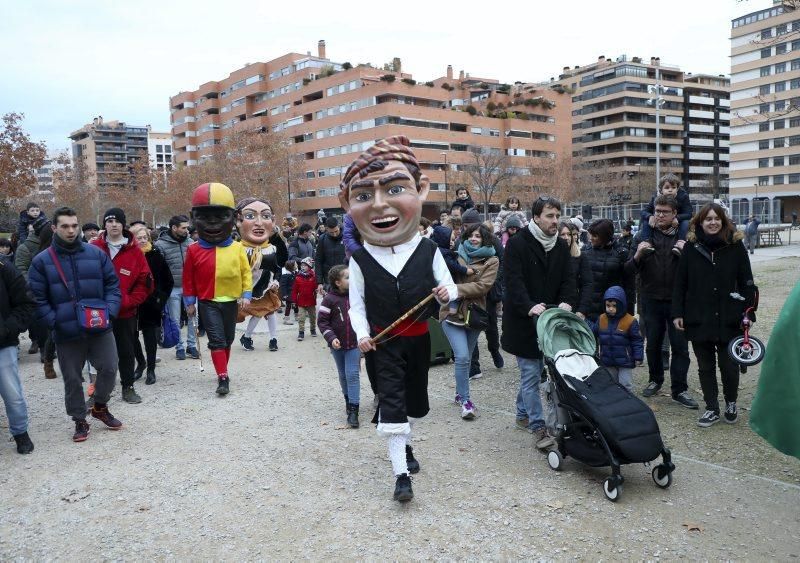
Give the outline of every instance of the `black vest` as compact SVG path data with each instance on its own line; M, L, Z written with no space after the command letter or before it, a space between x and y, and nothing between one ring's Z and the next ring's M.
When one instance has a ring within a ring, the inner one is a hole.
M424 237L396 278L385 269L363 247L351 255L361 270L364 280L364 297L368 321L371 327L383 329L387 327L429 295L437 283L434 277L432 263L438 248L434 242ZM439 305L434 299L428 306L414 313L412 318L423 321L438 313Z

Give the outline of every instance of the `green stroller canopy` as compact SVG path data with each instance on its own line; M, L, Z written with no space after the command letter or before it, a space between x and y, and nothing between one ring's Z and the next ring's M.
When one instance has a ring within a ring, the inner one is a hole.
M594 355L596 348L596 342L593 334L586 322L576 315L560 308L546 309L539 317L536 327L540 349L545 357L552 358L560 351L567 349L574 349L585 354Z

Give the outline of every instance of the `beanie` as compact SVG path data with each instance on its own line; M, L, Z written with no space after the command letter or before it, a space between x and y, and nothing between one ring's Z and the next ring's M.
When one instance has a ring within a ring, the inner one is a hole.
M82 226L81 231L84 232L88 230L93 229L98 231L102 229L96 224L92 222L87 222L89 223L86 223Z
M520 219L517 215L511 215L506 221L506 229L510 228L514 228L521 229L522 227L522 223Z
M583 231L584 224L582 220L580 218L576 217L569 220L571 221L573 225L577 227L579 231Z
M125 212L120 208L115 207L107 210L104 214L103 225L110 219L115 219L124 226L126 225L126 219Z
M473 225L482 223L482 219L480 214L475 208L470 208L461 215L462 223L465 226L469 225Z

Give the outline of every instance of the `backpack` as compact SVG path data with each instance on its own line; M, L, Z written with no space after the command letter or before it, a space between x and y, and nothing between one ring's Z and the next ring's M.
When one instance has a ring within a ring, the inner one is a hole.
M162 318L161 329L159 337L159 345L163 348L172 348L176 346L180 339L180 329L177 321L170 317L168 307L165 305L162 311Z

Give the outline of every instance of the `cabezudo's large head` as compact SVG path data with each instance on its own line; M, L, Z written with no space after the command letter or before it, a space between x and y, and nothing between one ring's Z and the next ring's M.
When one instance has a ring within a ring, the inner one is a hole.
M192 200L192 219L198 233L199 238L206 242L213 244L221 243L230 237L234 224L234 212L235 204L232 192L226 185L219 183L207 183L199 186L194 190Z

